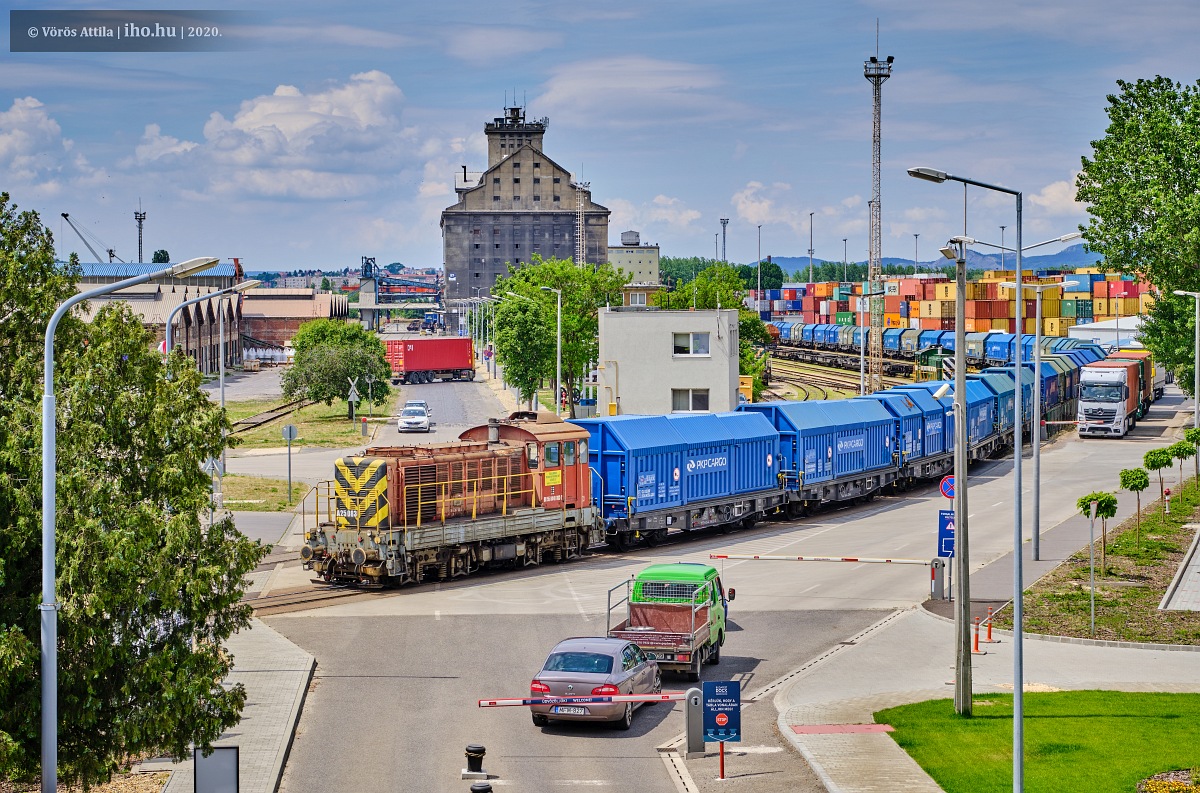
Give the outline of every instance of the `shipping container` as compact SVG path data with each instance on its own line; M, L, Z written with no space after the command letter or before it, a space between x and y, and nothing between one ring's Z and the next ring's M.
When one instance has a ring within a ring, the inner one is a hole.
M779 435L766 417L759 413L743 412L730 412L713 414L725 427L735 440L731 464L733 471L733 490L736 495L774 489L780 487L779 474L782 469Z
M678 414L664 416L686 444L683 454L681 478L671 485L681 481L683 488L683 503L688 504L695 502L728 497L733 494L733 473L731 465L733 454L734 439L725 424L711 414Z
M883 350L898 353L900 350L900 341L903 330L898 328L887 328L883 334Z
M473 380L475 373L474 349L472 339L464 337L427 337L404 339L388 339L385 343L385 357L391 368L393 384L426 383L436 379L447 380Z
M922 412L909 395L885 390L864 396L851 398L850 402L861 401L870 401L882 405L893 418L893 449L900 454L898 464L924 456L922 440L924 417Z

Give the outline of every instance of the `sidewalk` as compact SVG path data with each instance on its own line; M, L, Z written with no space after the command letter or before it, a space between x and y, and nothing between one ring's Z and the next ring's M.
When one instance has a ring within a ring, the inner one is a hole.
M314 658L259 620L253 618L250 628L232 636L226 645L235 659L234 668L226 681L232 684L243 683L248 694L240 723L222 736L214 745L239 747L241 793L274 793L281 777L307 691L316 663ZM194 789L193 763L190 757L177 765L160 760L144 762L141 770L171 770L172 774L162 793L192 793Z
M1174 610L1200 610L1200 556L1197 552L1200 547L1200 532L1197 532L1175 578L1164 599L1165 604L1159 607ZM1195 524L1188 524L1195 530Z

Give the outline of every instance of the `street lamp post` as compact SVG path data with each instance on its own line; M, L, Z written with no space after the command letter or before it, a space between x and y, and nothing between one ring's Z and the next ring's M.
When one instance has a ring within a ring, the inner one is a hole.
M54 334L62 318L76 305L82 302L163 277L185 277L212 267L219 260L211 257L201 257L80 293L62 303L49 320L45 336L44 367L44 384L42 408L42 602L39 606L41 651L41 793L56 793L58 764L57 741L57 649L56 552L56 400L54 392Z
M1194 327L1194 377L1193 392L1194 408L1193 427L1200 430L1200 292L1195 292L1180 290L1173 290L1174 294L1180 296L1189 296L1193 298L1195 304Z
M262 282L256 279L251 279L233 285L224 289L219 290L182 302L169 313L166 323L165 334L166 346L168 355L173 349L173 324L175 316L184 308L191 305L232 293L241 292L258 286Z
M843 282L848 282L848 238L843 238L844 247L843 268Z
M757 227L758 241L757 246L758 254L757 277L757 286L759 294L759 298L761 301L761 292L762 288L761 275L761 266L762 262L761 247L761 231L762 225L758 223Z
M1014 657L1013 722L1013 789L1015 793L1023 791L1024 754L1023 745L1023 576L1021 467L1022 453L1022 345L1018 343L1014 352L1015 392L1014 419L1014 586L1013 605ZM909 176L938 183L950 180L1010 195L1015 199L1016 221L1016 262L1015 285L1017 298L1016 319L1018 334L1023 333L1022 292L1022 210L1023 194L1019 191L951 174L931 168L915 167L908 170ZM965 394L958 394L965 406ZM960 246L960 251L965 256L964 246ZM956 380L960 372L956 365ZM965 271L965 263L959 267Z
M810 246L808 250L809 266L809 283L813 283L813 257L814 253L813 240L813 225L812 225L814 213L810 211L809 215L810 219Z
M556 414L561 417L562 413L561 408L562 374L562 290L542 285L541 290L555 293L557 305L556 358L556 387L555 396Z

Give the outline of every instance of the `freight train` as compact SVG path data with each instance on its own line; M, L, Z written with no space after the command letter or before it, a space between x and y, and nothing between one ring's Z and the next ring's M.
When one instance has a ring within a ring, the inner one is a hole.
M952 470L955 433L948 382L935 381L897 386L867 396L844 400L746 404L732 413L605 417L565 421L549 413L520 412L462 432L458 441L427 446L375 447L336 461L334 479L318 488L316 509L306 523L302 562L326 581L378 586L452 579L486 568L529 566L574 558L600 542L622 551L637 541L654 546L673 532L748 528L766 517L802 517L823 506L861 502L941 477ZM1012 447L1016 385L1011 368L993 368L969 374L964 399L970 461L988 458ZM1103 356L1091 345L1079 345L1066 352L1047 354L1039 381L1047 416L1062 413L1074 418L1080 365ZM1022 424L1031 429L1034 374L1030 363L1022 373Z

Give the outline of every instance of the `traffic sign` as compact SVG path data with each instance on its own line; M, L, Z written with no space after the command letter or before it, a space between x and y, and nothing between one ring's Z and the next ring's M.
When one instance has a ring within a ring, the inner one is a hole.
M704 737L705 741L722 742L741 742L740 723L740 684L735 681L704 681L702 685L703 697L702 701Z
M297 427L293 424L287 424L282 429L282 436L285 441L294 441L298 436L298 432Z
M955 495L954 489L955 487L955 477L952 475L947 475L941 480L939 488L942 495L949 499L953 499Z
M938 532L937 557L955 557L955 527L953 510L939 510L938 523Z

